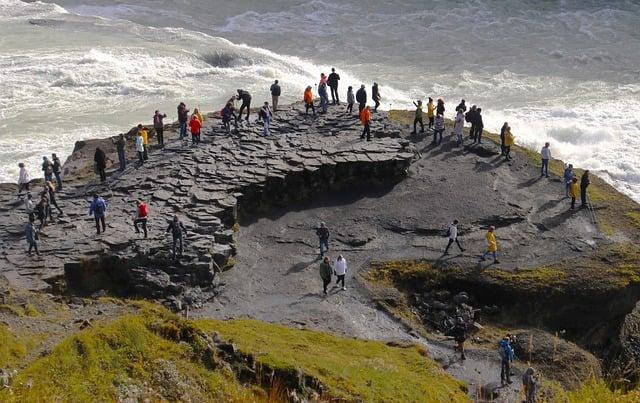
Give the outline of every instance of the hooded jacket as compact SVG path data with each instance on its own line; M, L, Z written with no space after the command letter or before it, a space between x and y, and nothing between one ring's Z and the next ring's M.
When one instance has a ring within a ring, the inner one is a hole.
M329 74L327 81L327 85L330 87L334 87L334 88L338 86L338 81L340 80L340 76L335 72L333 72Z
M510 130L506 132L505 137L505 142L504 142L506 147L510 147L514 145L515 139L514 135L512 134Z
M356 101L361 104L365 104L367 101L367 94L365 89L364 88L360 88L356 93Z
M323 261L320 265L319 271L320 275L321 278L326 281L327 280L331 280L332 272L332 271L331 267L329 263Z
M184 104L180 104L177 109L179 123L187 123L188 119L188 113L189 111Z
M97 218L104 217L106 213L108 206L107 202L103 199L103 198L99 197L98 198L93 200L90 206L89 215L93 215Z
M313 101L313 94L311 89L306 89L304 93L304 102L307 104L311 104Z
M346 259L342 258L343 259L337 259L334 265L334 268L336 275L346 275L347 265Z
M371 119L371 113L369 109L365 108L364 108L360 114L360 120L362 125L365 126L366 124L370 123Z
M487 250L490 252L496 252L497 250L497 243L496 239L495 234L494 232L488 231L486 235L487 245Z
M189 123L190 130L192 134L199 134L202 124L196 115L193 115L193 116Z
M97 148L94 155L94 162L95 162L98 169L102 169L106 168L106 158L105 153L101 149Z

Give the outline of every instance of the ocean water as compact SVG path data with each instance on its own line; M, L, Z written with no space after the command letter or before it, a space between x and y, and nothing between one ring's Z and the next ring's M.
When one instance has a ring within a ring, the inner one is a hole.
M443 97L448 106L448 118L461 98L483 107L486 128L496 130L508 120L519 143L536 149L549 140L555 156L597 172L623 192L640 202L640 1L454 1L382 0L266 1L148 0L134 1L62 0L54 2L24 2L17 0L0 0L0 181L16 181L18 161L28 162L33 177L40 175L38 164L42 156L55 152L66 157L76 140L113 135L141 122L150 124L153 111L159 108L175 120L178 101L206 111L219 110L238 87L250 90L256 103L269 99L268 87L276 77L283 85L283 102L299 100L305 85L316 83L319 73L335 65L342 77L341 86L380 83L383 108L408 108L416 98Z

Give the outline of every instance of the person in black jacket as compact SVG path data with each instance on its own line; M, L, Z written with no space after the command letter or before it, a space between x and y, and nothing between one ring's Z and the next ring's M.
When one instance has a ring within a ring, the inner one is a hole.
M105 173L106 165L106 156L103 150L102 151L100 147L97 147L94 156L94 160L96 167L97 172L99 175L102 182L106 182L106 171Z
M126 153L125 155L126 139L124 138L124 134L121 133L118 138L118 139L113 142L116 146L118 157L119 162L120 166L119 171L124 171L126 167Z
M439 98L437 102L436 111L436 115L439 115L437 114L444 116L445 108L444 101L441 99L443 98Z
M335 71L335 68L332 68L327 80L327 84L330 88L332 101L332 104L339 104L338 88L340 77Z
M462 317L458 317L454 326L449 332L449 336L453 337L457 344L456 348L461 354L461 361L466 359L465 355L464 344L466 340L468 331L467 326L464 321Z
M482 109L477 107L475 115L475 126L474 139L474 143L481 144L481 139L484 126L483 123L483 119L481 113Z
M321 222L319 227L317 228L316 233L319 239L320 249L320 256L323 257L325 252L329 251L329 245L328 243L330 234L329 231L324 222Z
M587 187L590 185L589 170L585 170L582 176L581 177L580 183L581 201L581 207L587 207L587 193L586 195Z
M52 166L54 175L56 180L58 190L62 190L61 168L62 166L60 160L54 152L52 155L52 161L53 165Z
M464 114L467 110L467 107L463 98L460 103L456 108L456 111L461 110Z
M360 88L356 93L356 100L359 104L359 114L363 110L366 105L367 99L367 95L366 91L365 86L363 83Z
M246 91L241 89L236 90L238 94L236 97L237 100L242 100L242 104L241 105L238 113L238 117L241 118L244 108L248 109L247 110L246 119L249 123L251 99L253 99L252 98L249 92Z
M375 81L372 87L372 99L375 103L374 110L374 112L377 112L377 108L379 107L381 98L379 91L378 85Z
M181 101L177 108L178 119L179 125L179 137L182 141L187 135L187 126L189 117L188 114L190 110L186 108L186 105Z
M501 150L501 156L504 156L505 154L505 141L506 131L508 127L509 127L508 122L504 122L500 132Z
M174 216L172 221L170 222L166 232L167 233L172 232L172 256L175 261L176 257L176 248L179 244L179 256L182 256L183 250L183 233L185 234L188 232L183 224L179 219L178 216Z
M279 97L281 94L281 87L278 80L274 80L276 81L271 85L270 90L272 97L272 107L273 113L277 111Z
M475 131L475 123L476 105L473 105L470 109L465 115L465 118L466 122L470 123L471 125L469 133L469 137L473 139L474 139Z

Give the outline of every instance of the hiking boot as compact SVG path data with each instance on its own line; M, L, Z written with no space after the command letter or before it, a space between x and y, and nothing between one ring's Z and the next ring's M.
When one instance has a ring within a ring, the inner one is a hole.
M346 287L344 285L342 288L342 291L346 291Z
M494 260L494 264L499 264L500 262L498 260Z

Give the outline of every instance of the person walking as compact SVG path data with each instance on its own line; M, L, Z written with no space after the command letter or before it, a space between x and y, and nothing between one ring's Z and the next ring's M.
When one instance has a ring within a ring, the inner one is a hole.
M416 107L413 125L413 132L410 134L416 135L417 133L417 124L420 123L421 129L421 133L424 133L423 114L423 109L422 102L421 100L417 100L417 102L413 102L413 103Z
M312 88L311 86L307 86L304 92L303 98L305 105L305 115L309 115L308 114L309 109L311 109L313 113L313 117L316 114L313 100L313 95Z
M24 191L29 191L30 189L30 177L24 163L20 162L18 165L19 169L19 175L18 182L19 188L18 193L20 194Z
M353 106L355 102L355 96L353 92L353 87L349 85L347 93L347 104L346 113L351 114L353 110Z
M542 148L540 153L542 162L541 169L541 177L544 176L549 179L548 167L549 169L549 162L551 158L550 142L546 142L544 146Z
M186 237L187 232L186 228L176 215L170 223L166 231L166 233L172 232L172 256L173 260L176 260L176 247L178 250L178 255L182 257L183 249L183 233Z
M277 112L277 110L279 98L281 94L281 87L278 80L275 80L273 84L272 84L270 88L270 92L272 97L272 103L273 113Z
M191 118L189 124L189 126L192 138L192 145L196 145L200 143L200 135L202 124L202 123L196 114L194 113Z
M440 114L440 115L444 116L445 109L445 105L443 99L441 98L439 98L437 102L436 109L436 115Z
M140 165L144 164L144 141L140 132L138 132L136 137L135 144L139 162Z
M375 103L374 108L374 112L377 112L377 110L380 104L381 98L381 96L379 90L378 83L374 82L372 88L372 99Z
M36 207L34 201L33 203L32 195L31 193L27 193L26 197L24 200L25 212L29 218L35 217L36 211Z
M510 126L506 128L505 137L505 160L509 161L513 158L510 156L511 148L514 144L515 140L515 138L511 131L511 130Z
M573 210L575 209L575 203L579 193L578 177L573 177L570 187L571 206L570 209Z
M47 218L50 216L50 208L48 199L46 195L42 194L39 201L35 207L35 211L39 221L40 221L39 230L42 230L46 225Z
M361 139L365 139L365 134L366 136L366 141L370 141L371 139L370 125L371 119L371 113L369 109L369 106L365 106L365 108L361 111L360 115L360 119L361 123L363 126L363 131L361 137Z
M460 103L456 108L456 112L461 111L462 111L463 115L467 111L467 107L464 99L462 99Z
M572 181L574 177L573 165L572 164L568 164L564 171L563 175L563 179L565 188L565 197L569 197L569 193Z
M317 235L319 239L320 251L320 256L323 257L325 252L329 251L329 240L330 234L329 230L324 222L321 222L319 226L316 231L316 235Z
M138 124L137 128L143 140L143 158L145 161L148 160L148 152L149 148L148 139L148 131L142 124Z
M105 173L106 165L106 156L103 150L98 146L95 151L94 157L94 161L97 173L99 174L101 182L106 182L106 171Z
M186 105L181 101L177 108L178 119L179 125L179 138L182 142L187 136L187 127L189 118L188 114L190 110L186 108Z
M47 181L51 181L53 178L53 166L50 160L45 156L43 156L42 170L44 174L44 180Z
M61 171L62 165L60 160L54 152L52 155L52 167L54 176L56 180L57 188L57 190L62 190L62 186Z
M524 396L524 403L536 403L537 397L537 388L539 383L539 379L535 371L532 367L528 367L525 371L522 376L522 380Z
M431 97L428 98L427 109L427 116L429 121L428 126L429 129L432 129L434 125L435 111L435 106Z
M468 112L465 113L465 121L471 124L469 134L470 139L475 139L475 117L477 106L473 105Z
M318 87L318 94L320 98L320 105L322 112L322 113L326 113L328 107L329 101L326 82L325 83L321 81Z
M125 155L126 140L124 136L125 135L121 133L116 141L114 142L115 144L118 156L119 164L120 165L119 170L121 172L125 170L126 166L126 153Z
M504 156L505 154L505 141L506 131L508 127L508 122L504 122L503 127L502 125L500 133L501 151L501 156Z
M366 91L365 86L363 83L360 88L356 93L356 100L359 104L359 115L365 107L367 102L367 95Z
M587 207L587 189L590 184L589 170L585 170L582 176L581 177L580 184L581 206L582 208Z
M465 250L461 245L458 239L458 230L457 226L459 222L455 218L450 225L447 231L448 239L448 243L443 254L448 255L449 247L455 242L460 250L460 252L464 252Z
M162 148L164 148L164 139L163 135L164 131L164 126L163 119L167 117L167 114L162 114L156 109L153 118L153 125L155 132L158 145Z
M221 113L223 126L227 134L231 134L230 126L231 118L235 119L234 120L234 125L237 131L238 124L238 119L235 113L234 108L232 102L227 102Z
M35 250L36 255L40 256L39 252L37 242L39 238L38 230L34 224L35 219L33 216L29 216L29 219L25 227L25 237L27 242L28 248L28 255L32 255L32 250Z
M319 272L323 283L323 291L324 295L327 295L327 286L331 283L332 271L328 256L325 256L320 264Z
M89 212L89 216L93 215L95 222L97 233L100 236L102 227L102 233L106 231L105 219L108 206L107 202L101 197L97 193L93 195L93 200L90 206Z
M265 101L259 112L260 118L262 119L263 123L263 134L265 137L269 136L269 128L271 120L273 116L273 114L269 106L268 102Z
M442 142L443 134L443 133L445 129L445 123L444 118L442 114L438 113L436 116L434 124L434 129L433 131L434 135L432 144L437 145L438 145Z
M50 208L53 206L57 209L59 216L63 216L65 214L59 206L56 200L56 190L55 185L51 182L45 182L44 188L42 193L49 198L48 199ZM54 222L51 214L49 214L50 221Z
M481 115L482 110L481 108L477 108L475 114L475 125L474 140L474 144L481 144L482 135L484 127L482 113Z
M242 115L245 108L246 108L246 120L249 124L250 110L251 100L252 98L249 92L242 89L238 89L236 99L242 101L239 111L238 115L239 119L242 119Z
M510 344L510 335L506 335L499 343L499 355L501 359L501 384L503 387L507 384L512 384L511 377L511 365L515 357L515 355L512 347Z
M340 77L338 73L336 73L335 68L332 68L330 73L327 79L327 83L330 88L332 101L333 104L340 104L338 92L338 89Z
M138 226L141 225L144 235L145 240L148 236L147 226L148 210L148 205L141 200L137 200L137 206L136 217L133 222L134 228L136 233L139 234L140 230Z
M457 145L462 147L463 143L463 138L464 120L464 116L463 109L459 108L456 115L454 122L454 133L456 137Z
M466 360L464 344L467 338L468 330L467 326L462 317L457 317L456 322L453 328L449 332L449 334L454 340L457 344L456 349L461 355L461 360Z
M341 283L342 285L341 289L344 291L346 290L345 283L345 279L347 267L347 263L345 259L342 254L339 254L334 265L334 272L337 276L336 285Z
M494 264L500 263L497 258L497 241L495 235L495 226L490 226L487 232L485 237L487 242L487 249L480 259L485 262L487 254L492 254L494 260Z

